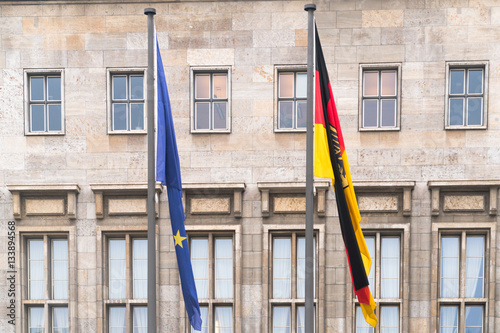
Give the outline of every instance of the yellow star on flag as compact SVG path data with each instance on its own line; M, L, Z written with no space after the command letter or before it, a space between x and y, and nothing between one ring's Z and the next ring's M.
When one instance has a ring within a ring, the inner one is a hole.
M186 239L187 239L187 237L183 237L180 235L180 231L178 230L176 235L174 237L175 242L174 247L178 245L182 248L183 248L182 241Z

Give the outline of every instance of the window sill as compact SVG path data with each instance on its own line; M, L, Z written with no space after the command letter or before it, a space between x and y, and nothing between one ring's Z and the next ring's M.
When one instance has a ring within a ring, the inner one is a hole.
M390 127L372 128L364 128L360 127L359 130L361 132L394 132L402 130L399 128L401 127Z
M481 126L445 126L445 130L486 130L487 128L486 124Z
M133 131L108 131L108 135L145 135L147 134L147 130L137 130Z
M191 130L191 134L231 134L231 130Z
M63 131L57 131L52 132L27 132L26 131L25 136L64 136L65 134L65 132Z
M306 133L307 131L307 129L281 129L275 128L274 131L276 133Z

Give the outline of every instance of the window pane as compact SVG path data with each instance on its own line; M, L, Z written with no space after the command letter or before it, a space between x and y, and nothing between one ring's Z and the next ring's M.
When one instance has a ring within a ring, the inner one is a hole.
M481 94L483 91L482 87L483 83L483 70L481 69L472 69L468 71L468 93L470 94L474 94L476 93Z
M378 101L376 100L364 100L363 103L363 127L367 128L368 127L377 127L378 125Z
M202 322L201 333L207 333L209 332L208 327L209 327L208 322L208 307L206 306L200 306L200 315ZM195 331L194 328L191 327L191 332L193 333L197 333L201 331Z
M214 129L226 129L227 106L227 102L216 102L218 103L213 103L214 113L213 118L214 116Z
M60 101L61 99L61 78L59 77L49 77L47 78L48 86L48 100L51 101Z
M122 100L127 99L127 77L125 76L113 76L113 99L116 100Z
M306 333L305 328L305 306L298 306L297 309L297 319L296 317L297 325L297 333ZM314 309L313 308L314 313L313 318L315 318L315 305L314 307L313 305ZM314 319L313 326L315 329L315 321Z
M395 127L396 125L396 100L382 100L381 103L381 113L382 111L381 118L381 126L384 127Z
M125 104L113 104L113 129L116 130L127 130L127 105Z
M484 292L483 287L484 281L484 236L469 236L466 240L466 291L465 289L466 297L471 298L484 297Z
M52 277L53 299L68 299L68 279L69 281L68 272L68 244L67 240L52 240Z
M196 129L210 129L210 104L208 103L196 103L196 111L195 109L196 115L195 114L196 119Z
M279 97L282 98L293 98L294 96L294 74L292 73L280 73L279 76Z
M306 260L305 237L297 237L297 298L305 298L305 284L306 264ZM313 238L313 247L314 273L313 271L314 286L315 286L316 267L315 254L315 238ZM316 291L314 287L314 295Z
M191 252L193 272L195 281L195 284L198 296L200 299L204 299L208 298L208 287L209 271L208 248L208 239L191 239Z
M45 288L44 283L44 244L43 240L28 240L29 252L29 257L28 259L29 263L28 267L29 271L29 299L44 299L44 292Z
M215 73L217 74L213 74L213 86L214 84L213 93L213 98L218 99L223 99L227 98L227 74Z
M290 307L278 306L277 306L273 308L273 333L290 333L291 331L291 312Z
M33 307L29 308L29 332L32 333L43 333L44 331L44 308L38 307Z
M367 237L365 237L365 242L366 244L371 257L372 261L370 268L370 271L368 275L369 285L369 287L373 295L377 294L376 293L376 289L374 277L375 277L375 264L376 260L375 245L375 237L371 236Z
M450 116L450 120L449 118L450 125L464 125L464 99L462 98L451 98L450 100L449 98Z
M110 259L109 272L110 276L109 281L109 299L121 299L126 298L126 265L125 240L109 240L109 261Z
M130 84L131 90L130 95L131 95L130 99L136 99L143 100L144 98L143 77L144 76L131 76L130 79Z
M464 79L465 71L463 70L451 70L450 73L450 94L464 94L465 91L464 86Z
M468 109L467 116L468 117L467 122L468 125L482 125L482 98L468 98L467 101L468 102L467 109Z
M31 105L31 130L32 132L45 131L45 105Z
M109 329L110 333L126 333L126 311L125 307L110 307L109 310Z
M396 71L385 71L381 73L381 95L384 96L395 96L396 94Z
M299 98L306 98L307 96L307 73L297 73L296 78L296 97Z
M400 268L399 255L400 249L399 242L399 238L391 237L382 237L381 260L381 298L399 298L399 274Z
M307 124L307 102L305 101L297 101L297 128L306 128Z
M465 332L468 333L482 333L483 331L483 307L481 306L466 306L465 321L465 327L466 325Z
M291 238L274 238L273 255L273 298L291 298Z
M42 77L31 77L30 80L30 95L31 101L44 101L45 99L44 84L44 78Z
M147 298L147 273L148 269L147 252L147 239L133 239L133 261L134 291L134 298L145 299Z
M61 111L61 105L55 104L57 105L48 105L48 123L49 131L61 131L62 129L61 122L62 118Z
M210 98L210 75L208 74L199 74L195 75L195 98Z
M454 306L442 306L440 310L440 333L458 333L458 307Z
M215 328L216 332L225 333L231 333L232 331L232 307L223 306L219 306L215 308Z
M144 128L144 104L132 104L130 105L131 109L131 130L143 130Z
M458 297L459 295L459 237L443 237L441 241L441 297Z
M374 328L365 321L364 316L362 312L362 310L360 306L356 306L356 333L372 333L374 332Z
M233 298L233 262L232 255L233 251L232 244L232 239L216 239L215 244L215 278L216 282L215 289L215 298Z
M53 328L53 332L55 333L56 332L65 333L69 331L69 325L68 308L64 307L56 307L54 308L53 309L53 323L52 321Z
M399 308L396 306L381 306L381 316L380 333L399 333Z
M279 128L283 129L292 128L293 128L293 104L295 104L291 101L287 101L285 102L281 101L280 103L279 101Z
M378 79L379 73L377 72L364 72L364 81L363 83L364 87L363 92L363 96L378 96Z
M133 312L133 327L134 325L133 333L147 333L148 320L147 315L147 307L134 307Z

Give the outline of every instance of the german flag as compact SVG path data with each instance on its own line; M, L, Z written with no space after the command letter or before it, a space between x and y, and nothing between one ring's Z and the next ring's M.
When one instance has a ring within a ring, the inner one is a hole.
M365 319L371 326L375 327L378 321L374 312L376 305L369 289L368 275L371 267L371 260L360 225L360 215L351 178L344 142L327 70L317 30L316 28L315 46L316 56L315 95L315 121L314 144L315 148L314 167L315 176L323 178L329 178L333 179L340 224L343 238L347 254L354 290L363 312Z

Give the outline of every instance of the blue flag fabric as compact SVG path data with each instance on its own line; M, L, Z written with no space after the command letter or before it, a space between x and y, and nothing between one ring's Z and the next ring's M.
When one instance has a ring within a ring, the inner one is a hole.
M193 272L190 257L184 223L185 218L182 200L182 186L179 159L173 122L167 86L163 65L158 45L157 43L157 77L158 99L157 167L156 180L167 186L167 190L169 207L172 230L174 237L176 253L182 289L184 299L187 313L191 324L195 330L201 331L201 326L202 322Z

